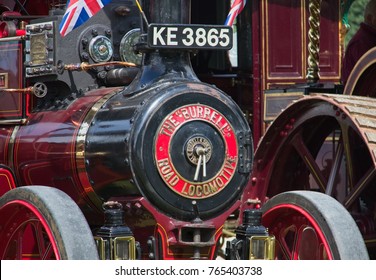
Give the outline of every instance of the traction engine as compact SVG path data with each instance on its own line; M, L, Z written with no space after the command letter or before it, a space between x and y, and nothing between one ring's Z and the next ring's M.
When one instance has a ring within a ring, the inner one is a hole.
M58 10L48 17L32 21L25 29L25 38L14 38L2 44L4 52L17 58L18 64L10 66L9 72L15 66L19 77L10 77L12 73L2 76L10 88L27 88L34 96L18 93L7 93L8 98L19 102L21 109L17 119L2 115L17 125L6 125L2 131L2 164L9 175L5 180L14 179L14 183L2 188L2 195L16 185L33 186L37 185L52 186L67 193L78 205L93 230L112 238L101 226L103 222L102 202L114 200L118 203L105 206L109 214L117 209L125 218L134 235L148 239L140 248L140 252L148 252L147 258L213 258L222 227L228 215L236 209L241 192L249 176L253 150L250 129L239 108L228 96L215 87L199 82L190 65L190 52L178 49L150 49L142 35L149 26L140 26L136 6L126 1L113 1L87 24L62 38L58 31L60 15ZM189 24L189 1L144 1L143 6L150 21L160 23ZM6 229L13 235L11 240L2 239L3 257L20 257L12 249L12 243L23 230ZM142 66L136 66L141 59L132 50L138 36L137 51L144 55ZM130 67L117 67L112 58L125 58L119 64L137 64ZM40 195L30 189L20 190L33 198ZM13 203L1 206L6 213L14 211ZM33 213L26 204L24 218ZM57 243L59 253L55 253L55 257L64 258ZM26 250L21 253L33 255L38 252ZM25 77L21 76L22 63L25 67ZM35 229L30 221L30 236ZM69 210L58 209L64 213ZM108 218L110 225L113 218Z
M252 191L246 188L253 163L253 141L248 123L238 105L226 94L215 86L201 82L191 68L191 58L199 48L230 49L232 40L232 28L226 26L190 25L191 0L145 0L141 2L142 14L134 1L113 0L83 25L62 37L58 31L64 12L58 7L53 7L46 16L26 16L11 9L3 12L0 43L0 176L0 259L184 259L215 259L224 246L226 259L282 258L283 245L279 241L284 233L283 227L303 228L304 232L291 258L305 257L318 259L367 258L367 253L361 236L353 220L337 201L320 193L289 192L273 197L264 205L254 201ZM235 234L225 245L221 243L229 217L238 217ZM349 237L335 230L338 220L353 234ZM210 34L218 38L205 42L201 34ZM268 227L273 227L274 237L268 233ZM357 249L345 247L351 241ZM49 1L39 1L44 9ZM333 215L324 214L329 206ZM260 206L265 215L261 220ZM305 248L314 248L306 254Z

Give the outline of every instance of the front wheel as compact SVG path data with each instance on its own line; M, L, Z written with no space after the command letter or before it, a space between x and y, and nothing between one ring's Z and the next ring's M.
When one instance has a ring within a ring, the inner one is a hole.
M20 187L9 191L0 198L0 258L17 260L28 259L65 259L69 260L80 259L98 259L98 255L91 231L81 211L74 201L66 194L58 189L42 186L30 186L26 187Z
M276 237L276 259L289 259L318 260L332 259L336 260L345 259L370 259L361 234L355 222L349 213L340 203L330 196L321 193L308 191L292 191L278 194L266 202L262 207L263 213L263 225L269 229L269 233Z

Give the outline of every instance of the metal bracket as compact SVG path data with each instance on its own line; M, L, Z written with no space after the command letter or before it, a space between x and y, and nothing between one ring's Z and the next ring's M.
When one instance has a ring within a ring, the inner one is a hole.
M241 173L248 173L251 171L253 159L253 144L251 131L247 131L243 132L239 132L237 136L239 148L239 155L238 172Z

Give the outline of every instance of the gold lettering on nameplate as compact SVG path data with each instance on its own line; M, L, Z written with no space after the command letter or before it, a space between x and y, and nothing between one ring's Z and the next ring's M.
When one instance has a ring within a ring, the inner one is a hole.
M190 105L185 107L179 108L175 113L170 115L165 119L160 128L159 134L164 134L168 136L172 136L172 135L180 125L188 121L196 120L200 120L208 122L215 126L223 135L225 135L232 130L227 120L218 112L211 108L207 106L201 105Z
M223 190L229 183L236 172L238 160L238 147L236 138L236 134L226 117L212 107L201 104L190 104L178 108L167 116L160 125L154 142L155 160L159 174L166 185L168 187L176 193L184 197L192 199L204 199L212 196ZM215 171L215 175L201 182L192 181L192 178L185 178L177 172L171 157L170 145L175 133L179 130L181 126L190 121L201 121L211 124L218 132L218 137L222 137L225 148L225 158L223 163L219 169Z
M235 172L236 167L236 163L232 160L228 159L225 160L224 167L218 172L216 176L207 181L200 183L192 182L185 180L179 176L172 166L172 164L168 158L166 158L158 161L157 165L159 172L168 186L173 189L180 194L186 197L193 198L204 198L212 196L220 191L228 184Z

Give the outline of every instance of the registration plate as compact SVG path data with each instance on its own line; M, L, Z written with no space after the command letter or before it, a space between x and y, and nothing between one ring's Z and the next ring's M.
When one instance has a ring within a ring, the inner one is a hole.
M148 46L151 48L169 48L192 49L217 49L228 50L232 48L233 42L233 32L232 27L228 26L206 25L184 25L178 24L174 25L164 24L151 24L148 29Z

